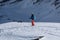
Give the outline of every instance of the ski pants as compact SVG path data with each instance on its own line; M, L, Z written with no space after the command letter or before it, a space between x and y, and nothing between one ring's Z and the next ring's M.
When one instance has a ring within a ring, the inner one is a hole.
M34 20L32 20L32 26L34 26Z

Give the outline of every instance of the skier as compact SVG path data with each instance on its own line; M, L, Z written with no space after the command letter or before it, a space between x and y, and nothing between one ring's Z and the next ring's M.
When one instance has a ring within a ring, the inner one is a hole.
M31 15L32 22L32 26L34 26L34 17L35 19L34 14Z

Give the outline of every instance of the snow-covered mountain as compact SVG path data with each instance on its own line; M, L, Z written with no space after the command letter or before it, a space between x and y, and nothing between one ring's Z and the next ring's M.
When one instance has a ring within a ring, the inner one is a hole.
M29 19L32 13L36 16L36 20L35 20L36 22L60 22L60 7L59 6L60 6L60 0L6 0L4 1L4 0L2 0L0 1L0 23L11 22L11 21L19 21L22 22L23 20L24 22L30 22L31 20ZM2 20L4 20L2 21ZM1 6L2 5L2 6ZM3 16L4 16L4 17ZM4 22L3 22L4 21Z
M41 39L39 40L60 40L60 0L0 0L0 40L33 40L39 37L40 36L45 36ZM31 22L29 21L31 21L30 17L32 13L36 16L36 21L35 19L36 23L35 21L35 26L31 26Z

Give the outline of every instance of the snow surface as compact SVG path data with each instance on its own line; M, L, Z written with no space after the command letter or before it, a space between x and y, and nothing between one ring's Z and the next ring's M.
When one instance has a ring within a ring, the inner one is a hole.
M0 24L0 40L31 40L39 37L40 36L45 36L41 39L39 40L60 40L60 23L51 23L45 22L47 23L43 22L35 22L35 26L31 26L31 23L29 22L21 22L23 23L17 22L7 22L9 23Z

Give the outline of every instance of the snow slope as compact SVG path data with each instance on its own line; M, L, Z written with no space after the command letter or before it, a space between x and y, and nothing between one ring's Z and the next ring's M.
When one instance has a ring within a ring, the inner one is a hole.
M36 38L40 36L44 36L45 37L40 40L60 40L60 22L59 24L60 20L60 8L59 5L60 7L60 0L56 1L57 0L38 0L40 1L34 0L24 0L20 2L17 1L16 3L16 0L11 0L7 2L2 3L4 6L1 6L1 2L3 0L0 0L0 40L31 40ZM36 16L36 21L35 19L36 23L35 21L35 26L31 26L31 22L30 24L31 20L29 19L32 13ZM13 4L10 3L13 2ZM59 7L58 9L57 7L58 7Z
M0 6L0 15L5 15L5 16L8 16L6 18L0 18L1 19L1 21L0 21L1 23L11 22L13 20L19 21L20 20L20 21L24 21L24 22L30 22L30 19L29 19L32 13L35 15L37 20L36 20L37 22L60 22L60 7L57 10L56 7L54 3L56 0L42 0L34 4L33 3L36 2L37 0L23 0L24 1L18 2L18 3L8 4L15 1L15 0L10 0L10 1L5 3L6 5L5 6ZM56 5L59 6L60 5L60 3ZM4 22L2 22L2 19ZM57 1L60 2L59 0ZM8 19L10 19L9 21ZM8 21L6 21L7 19ZM6 21L6 22L5 21Z
M42 23L37 22L36 21L35 26L31 26L31 23L27 22L21 22L23 23L17 22L10 22L8 23L0 24L0 39L3 40L31 40L39 37L40 36L45 36L41 39L39 40L60 40L60 26L59 28L60 24L60 23L50 23L40 22Z

